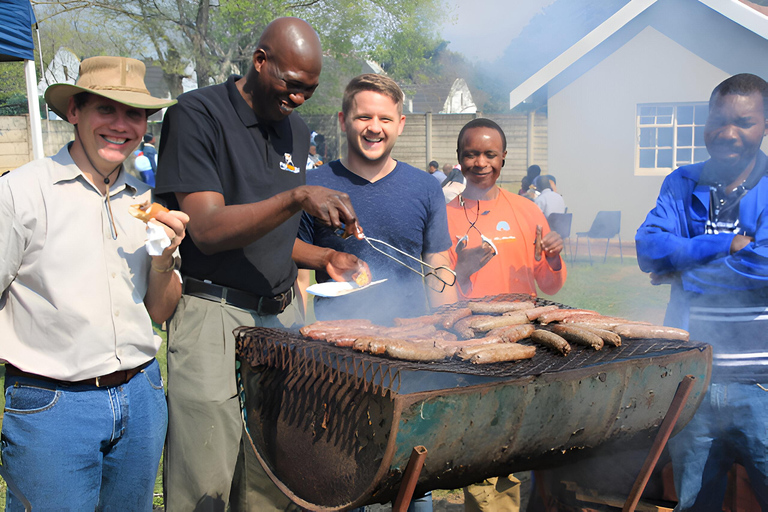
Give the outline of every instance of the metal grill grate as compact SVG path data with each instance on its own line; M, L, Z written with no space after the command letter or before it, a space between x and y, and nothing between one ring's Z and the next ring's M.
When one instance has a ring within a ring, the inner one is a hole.
M262 365L279 369L294 370L296 374L318 376L333 380L346 379L351 386L378 394L420 391L425 389L404 385L404 381L415 378L416 373L431 372L453 374L454 379L444 377L437 382L432 382L432 388L438 386L453 387L474 383L478 380L459 376L466 376L508 380L529 377L661 354L669 354L704 346L700 343L654 339L623 340L621 347L605 346L600 352L585 346L573 345L570 354L564 357L540 345L533 359L488 365L474 365L464 361L452 360L426 363L395 360L384 357L354 352L348 348L338 348L323 341L309 340L296 331L254 327L236 329L238 355L253 366ZM528 299L527 295L511 294L493 297L489 301L502 301ZM570 307L543 299L536 299L537 305L556 305L563 308ZM466 302L449 305L445 310L466 307ZM519 344L535 344L529 340L523 340Z

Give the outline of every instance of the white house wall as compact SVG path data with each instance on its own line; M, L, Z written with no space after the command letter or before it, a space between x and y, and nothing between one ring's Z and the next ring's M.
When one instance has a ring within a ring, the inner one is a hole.
M655 203L663 177L634 175L636 107L640 103L707 101L713 87L729 75L717 68L651 27L646 27L625 44L551 97L549 101L549 172L557 177L559 191L563 194L569 212L573 213L572 232L587 231L599 210L620 210L622 214L621 240L631 242L637 229Z

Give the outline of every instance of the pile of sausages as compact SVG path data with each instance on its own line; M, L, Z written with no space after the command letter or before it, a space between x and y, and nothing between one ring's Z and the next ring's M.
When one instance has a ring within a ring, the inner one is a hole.
M437 361L456 358L478 364L512 361L533 358L537 346L515 343L521 340L529 339L566 357L571 350L571 342L600 350L606 345L616 347L621 346L622 338L658 338L674 340L688 340L688 331L631 321L620 318L601 315L595 311L580 309L563 309L555 305L538 307L531 301L485 302L469 302L466 307L414 318L396 318L394 327L378 326L366 320L319 321L301 328L300 332L310 339L326 341L336 346L349 347L357 351L411 361Z

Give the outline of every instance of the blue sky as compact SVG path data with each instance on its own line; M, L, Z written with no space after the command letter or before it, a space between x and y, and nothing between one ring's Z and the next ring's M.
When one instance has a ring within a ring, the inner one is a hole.
M442 39L450 41L449 49L463 54L472 60L491 61L499 57L510 41L518 35L532 17L556 0L446 0L446 5L453 10L452 19L440 27Z

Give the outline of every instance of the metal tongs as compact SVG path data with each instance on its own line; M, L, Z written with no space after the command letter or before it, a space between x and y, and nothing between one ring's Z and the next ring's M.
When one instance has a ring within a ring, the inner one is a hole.
M388 243L378 239L369 237L362 233L362 238L371 248L423 277L429 286L440 293L447 286L454 286L456 279L456 272L446 266L441 266L435 267L395 247ZM376 245L386 247L408 259L404 261L390 254ZM344 227L334 230L335 234L343 238L349 238L350 234L345 236ZM405 262L411 260L420 266L420 271ZM434 277L439 283L435 283L428 279L426 279L430 276Z

